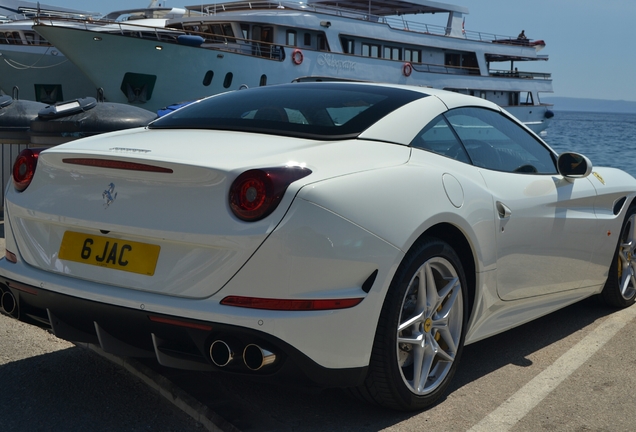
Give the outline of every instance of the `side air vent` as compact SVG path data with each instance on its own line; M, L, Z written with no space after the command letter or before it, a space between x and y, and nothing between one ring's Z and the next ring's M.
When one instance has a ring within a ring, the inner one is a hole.
M614 215L618 215L621 211L626 201L626 197L623 197L615 201L613 208L613 213Z
M374 283L378 273L378 272L377 268L367 279L363 284L361 288L364 292L369 293Z

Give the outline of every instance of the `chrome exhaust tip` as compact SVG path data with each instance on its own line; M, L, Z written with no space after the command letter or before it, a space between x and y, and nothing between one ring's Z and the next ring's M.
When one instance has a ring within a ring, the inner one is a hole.
M243 359L245 364L247 368L253 371L256 371L262 368L275 362L276 358L275 354L258 346L254 344L250 344L245 347L243 354Z
M213 364L219 367L225 367L233 361L234 357L234 353L231 347L225 342L221 340L215 340L210 346L209 352L211 361L213 362Z
M18 314L18 307L17 302L13 294L9 291L4 291L0 300L0 306L4 312L12 316L17 318Z

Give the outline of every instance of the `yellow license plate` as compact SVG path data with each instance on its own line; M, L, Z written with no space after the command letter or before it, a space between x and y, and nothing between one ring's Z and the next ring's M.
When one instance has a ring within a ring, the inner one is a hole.
M114 269L146 275L154 275L161 246L120 239L67 231L63 237L59 252L59 258L65 260Z

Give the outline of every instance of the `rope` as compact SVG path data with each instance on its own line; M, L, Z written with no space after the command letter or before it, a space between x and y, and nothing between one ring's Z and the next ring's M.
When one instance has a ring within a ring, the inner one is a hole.
M7 59L5 54L1 55L6 63L11 67L18 70L35 69L47 69L59 66L67 62L68 62L68 58L64 57L64 61L61 62L54 65L38 67L36 66L45 55L49 52L50 48L47 48L45 52L41 55L39 59L30 65L26 65L10 59Z
M59 66L69 61L66 59L62 62L58 63L54 65L38 67L35 66L39 60L31 65L25 65L17 62L10 59L5 58L4 61L11 67L18 70L35 69L47 69Z

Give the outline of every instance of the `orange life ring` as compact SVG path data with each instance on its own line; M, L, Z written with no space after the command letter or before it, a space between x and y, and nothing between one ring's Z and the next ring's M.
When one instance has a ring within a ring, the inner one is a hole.
M294 64L296 65L300 65L303 61L303 54L301 50L299 49L295 49L292 54L291 58Z
M411 63L409 62L405 62L403 65L403 72L404 76L409 77L411 74L413 69Z

